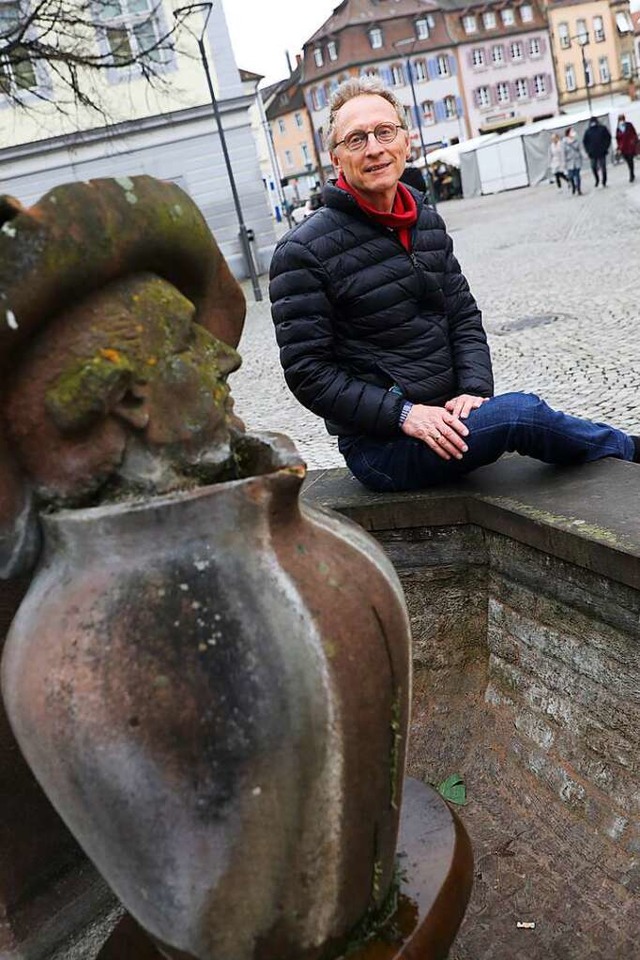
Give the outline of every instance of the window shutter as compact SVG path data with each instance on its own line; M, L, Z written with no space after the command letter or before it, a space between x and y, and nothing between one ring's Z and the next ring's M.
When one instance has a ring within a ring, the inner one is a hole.
M327 98L326 93L323 87L318 89L318 101L320 105L320 108L324 108L327 104Z
M545 96L550 94L553 88L552 85L552 76L549 74L544 74L545 91L543 95Z
M446 118L446 110L444 102L445 101L439 100L435 102L435 117L437 122L443 122Z
M427 60L428 75L430 79L437 79L439 75L438 71L437 60L436 58L431 58Z
M455 97L456 107L458 117L463 117L463 105L462 98L458 96Z
M412 106L411 109L414 119L414 126L419 129L421 125L421 117L420 108L417 106Z
M468 64L470 67L474 67L474 51L470 48L467 52L467 60Z
M393 86L393 78L391 72L389 68L385 66L380 67L380 74L382 82L386 86Z
M410 64L403 63L400 66L401 71L404 83L410 83L410 79L409 74L411 68Z
M457 72L457 62L455 56L451 55L448 56L450 73L453 76L455 76Z
M540 55L544 55L546 52L547 47L546 45L546 41L544 37L540 37L539 39Z

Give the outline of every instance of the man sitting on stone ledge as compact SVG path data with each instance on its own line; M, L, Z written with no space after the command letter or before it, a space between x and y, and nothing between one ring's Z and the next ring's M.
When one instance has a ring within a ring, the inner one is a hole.
M352 473L368 488L378 491L414 490L450 481L499 458L507 450L556 464L571 464L612 457L639 462L640 440L612 427L556 412L534 394L514 392L494 397L491 360L481 314L456 259L442 219L419 194L399 182L410 147L404 111L394 94L376 81L353 79L344 82L333 94L327 135L331 158L339 177L323 189L323 207L280 240L272 260L270 292L272 311L285 379L298 401L325 419Z

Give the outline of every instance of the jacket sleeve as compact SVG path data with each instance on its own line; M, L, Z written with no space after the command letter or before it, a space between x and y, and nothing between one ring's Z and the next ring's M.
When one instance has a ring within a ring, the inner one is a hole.
M360 380L341 367L335 356L334 309L331 300L331 281L323 266L304 243L292 239L286 239L276 247L270 270L270 294L276 337L280 350L280 359L287 384L300 403L319 416L344 426L347 433L361 433L380 438L398 435L403 398L379 386Z
M471 292L467 281L453 252L453 241L447 233L446 237L445 258L444 291L447 304L451 346L457 379L459 392L486 397L493 396L494 385L490 352L485 331L482 322L482 315Z

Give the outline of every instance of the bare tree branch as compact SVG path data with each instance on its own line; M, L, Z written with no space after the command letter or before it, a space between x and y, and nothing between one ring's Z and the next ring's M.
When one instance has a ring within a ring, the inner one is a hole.
M34 99L53 102L59 111L62 103L82 105L105 116L105 107L96 91L95 77L106 72L127 73L133 70L150 84L161 86L166 66L173 55L175 35L181 24L181 17L171 18L159 0L149 0L148 7L136 0L3 0L0 4L0 96L25 109Z

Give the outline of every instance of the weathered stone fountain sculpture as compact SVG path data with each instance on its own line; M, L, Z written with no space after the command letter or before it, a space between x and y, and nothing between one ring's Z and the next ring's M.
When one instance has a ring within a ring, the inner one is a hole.
M1 681L7 712L21 749L55 807L126 907L167 957L197 960L315 960L339 955L355 926L381 909L393 884L408 719L409 635L404 602L393 570L378 546L350 523L300 505L298 498L305 468L289 441L276 435L251 436L233 414L226 379L240 361L235 351L245 314L243 298L198 210L179 188L142 177L60 187L28 211L6 197L0 204L0 355L3 389L0 490L0 566L6 576L33 563L43 543L34 579L6 640Z

